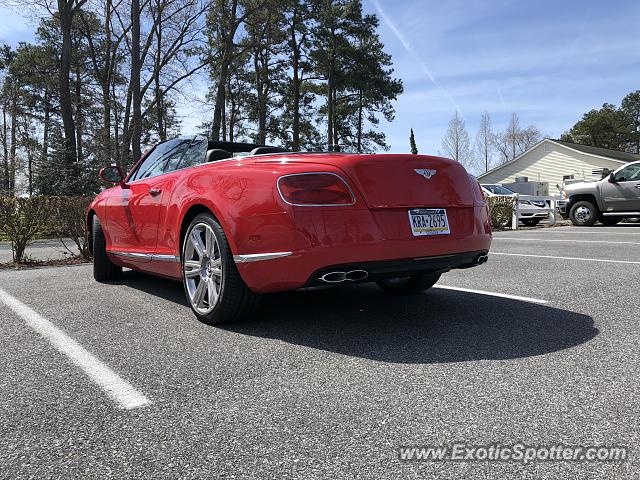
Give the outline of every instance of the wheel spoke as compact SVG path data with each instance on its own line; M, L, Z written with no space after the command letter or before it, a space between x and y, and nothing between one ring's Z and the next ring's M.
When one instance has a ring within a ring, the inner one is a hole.
M202 242L199 231L195 227L191 232L190 237L190 241L199 257L202 258L205 253L205 247Z
M206 283L208 283L208 299L209 307L210 307L214 306L217 302L219 294L218 290L217 289L216 283L212 281Z
M201 280L198 285L192 299L193 304L198 308L201 308L207 291L207 282Z
M218 283L221 279L222 275L222 268L221 261L222 260L218 259L217 260L213 260L210 262L211 268L211 275L217 278Z
M205 237L206 253L208 257L213 258L215 249L216 241L215 236L213 232L210 228L206 228L205 231Z
M184 270L185 276L189 278L193 278L199 276L201 267L200 262L192 260L188 260L184 262Z

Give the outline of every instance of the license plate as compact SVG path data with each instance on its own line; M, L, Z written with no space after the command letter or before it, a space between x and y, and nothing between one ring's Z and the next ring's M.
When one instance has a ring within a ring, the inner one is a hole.
M422 236L450 234L450 232L446 210L444 209L410 209L408 212L410 225L411 227L413 236Z

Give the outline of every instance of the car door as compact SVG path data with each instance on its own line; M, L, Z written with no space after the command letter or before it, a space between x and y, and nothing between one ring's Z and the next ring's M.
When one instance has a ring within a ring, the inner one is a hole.
M179 252L180 248L180 234L177 214L178 210L177 206L181 201L180 196L189 185L189 169L204 164L208 146L207 138L197 136L191 142L178 164L171 164L166 168L167 173L163 175L162 196L162 202L159 208L158 230L155 253L151 262L144 265L144 270L156 274L173 278L179 278L180 274Z
M603 200L606 211L640 211L640 163L636 163L624 167L613 175L613 180L606 181L602 183Z
M172 205L180 204L180 198L174 198L176 184L184 185L188 181L189 169L203 164L205 159L208 148L208 142L207 138L200 136L195 136L189 144L188 147L177 164L168 166L166 170L172 172L167 178L166 182L163 188L163 197L159 217L159 229L157 247L158 261L162 261L175 255L179 250L179 232L176 228L175 223L176 208L171 212L168 211Z
M160 217L167 188L173 180L168 172L172 171L181 159L191 139L175 139L157 145L129 178L126 184L117 195L110 197L107 202L107 217L104 222L110 239L110 252L127 257L130 261L149 262L156 249Z

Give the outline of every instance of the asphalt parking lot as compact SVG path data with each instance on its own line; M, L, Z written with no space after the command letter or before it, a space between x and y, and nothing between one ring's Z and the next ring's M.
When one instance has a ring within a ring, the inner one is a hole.
M295 292L270 296L253 320L216 329L197 322L184 301L181 285L131 272L118 284L103 285L93 282L90 265L0 272L0 334L2 338L0 376L0 478L390 478L636 478L640 467L640 353L640 226L625 224L614 227L540 229L497 233L487 265L444 275L437 289L409 297L383 295L375 285L351 286L312 292ZM531 445L619 445L632 447L626 462L401 462L398 447L449 444L458 440L476 445L525 443ZM123 382L116 392L96 382L104 367Z

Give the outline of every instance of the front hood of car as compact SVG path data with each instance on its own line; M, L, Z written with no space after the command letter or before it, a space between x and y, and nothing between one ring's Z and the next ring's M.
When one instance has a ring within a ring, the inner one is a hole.
M564 189L567 192L573 192L585 189L591 189L595 188L595 187L598 182L583 182L581 183L576 183L565 186Z

